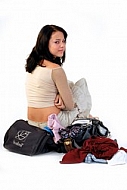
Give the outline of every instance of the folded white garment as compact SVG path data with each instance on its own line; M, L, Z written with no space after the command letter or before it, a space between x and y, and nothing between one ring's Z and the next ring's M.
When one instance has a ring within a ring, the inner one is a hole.
M126 164L127 162L127 153L123 150L117 150L119 151L115 154L114 155L111 160L107 160L108 164L114 166L112 165L117 165Z

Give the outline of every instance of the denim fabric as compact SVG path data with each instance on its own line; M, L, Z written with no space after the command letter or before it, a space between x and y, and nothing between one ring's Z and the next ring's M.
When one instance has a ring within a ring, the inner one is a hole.
M106 160L102 159L98 159L93 155L89 153L89 155L88 153L84 161L86 163L90 163L88 164L93 163L100 163L107 164L108 162Z

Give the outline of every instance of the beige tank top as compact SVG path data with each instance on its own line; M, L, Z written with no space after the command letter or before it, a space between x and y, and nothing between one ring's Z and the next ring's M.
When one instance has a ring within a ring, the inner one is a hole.
M60 67L55 68L51 69L46 67L37 66L33 72L31 73L27 73L26 84L26 93L28 105L28 107L41 108L54 106L54 101L57 94L58 93L60 94L63 100L65 105L68 110L71 110L73 106L73 100L71 91L69 87L68 83L64 70Z

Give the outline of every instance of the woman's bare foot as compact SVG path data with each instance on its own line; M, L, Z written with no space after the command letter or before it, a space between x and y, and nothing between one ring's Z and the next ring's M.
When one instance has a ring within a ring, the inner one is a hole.
M94 118L98 120L99 120L99 117L95 116L92 116L90 113L88 118Z

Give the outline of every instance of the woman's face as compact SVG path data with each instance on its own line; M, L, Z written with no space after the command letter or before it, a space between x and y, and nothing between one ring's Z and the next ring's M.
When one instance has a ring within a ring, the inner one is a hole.
M66 47L66 43L63 33L59 31L55 31L57 32L53 32L49 41L49 47L48 45L50 53L55 57L62 57L64 53Z

